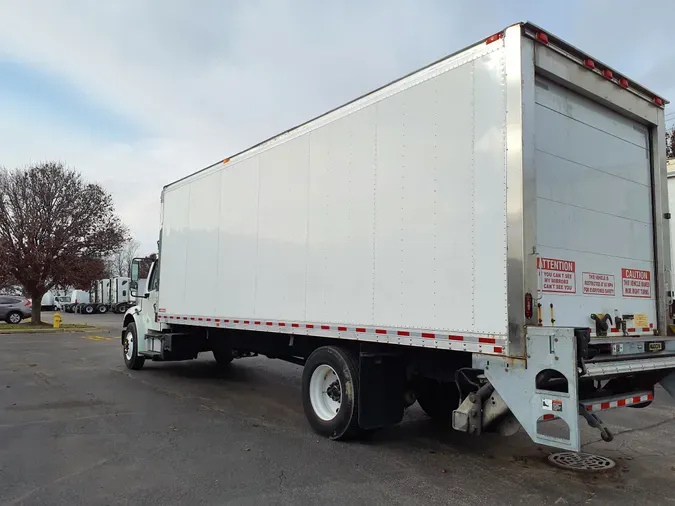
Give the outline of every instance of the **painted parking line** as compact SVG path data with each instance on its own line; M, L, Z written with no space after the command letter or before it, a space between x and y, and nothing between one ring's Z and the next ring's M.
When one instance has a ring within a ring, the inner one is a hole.
M85 339L95 341L100 341L104 340L109 341L115 339L112 337L98 336L92 335L89 335L85 336L80 336L81 339Z

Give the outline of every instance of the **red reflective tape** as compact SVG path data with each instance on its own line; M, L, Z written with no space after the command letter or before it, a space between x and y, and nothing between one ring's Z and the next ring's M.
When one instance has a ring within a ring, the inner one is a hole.
M224 323L228 323L231 321L229 319L225 319L224 321L223 319Z
M376 333L379 334L387 334L387 330L383 329L376 329Z
M336 329L339 331L347 331L347 327L341 326L340 326Z
M175 317L172 315L168 317L171 319L172 319Z
M239 320L233 320L233 323L238 324L239 322Z
M593 406L591 405L589 405L586 407L587 411L593 411Z
M641 402L641 398L640 396L636 396L632 398L632 402L635 403L639 403Z
M278 326L282 327L286 326L286 323L282 322L280 322L279 321Z
M272 326L273 324L273 322L266 322L267 327L268 326Z
M463 341L464 339L464 337L463 336L455 335L449 335L448 338L449 340L456 341Z
M420 335L424 338L435 338L435 334L433 333L423 333Z
M556 418L556 416L552 414L544 414L543 416L543 420L551 420Z
M628 327L627 332L636 332L636 329L634 328L629 328Z
M244 324L248 324L246 325L250 324L250 321L246 320L248 321L244 321Z
M647 400L653 400L654 397L653 394L651 394L651 393L647 395Z
M329 330L330 328L330 326L328 325L321 325L321 329L325 330Z
M611 330L610 331L614 333L619 332L619 329L617 328L611 328Z
M254 324L257 325L261 325L261 321L255 321Z
M291 327L292 326L294 328L299 328L299 324L295 323L292 323Z
M494 352L497 353L503 353L503 348L501 347L494 347Z
M652 323L651 322L649 326L651 330L652 327L653 329L654 324Z
M198 319L199 321L203 321L203 318L199 317Z
M361 333L365 333L366 331L366 329L364 328L356 328L355 331Z
M183 320L187 320L188 318L184 316L183 319Z
M625 399L621 399L617 401L617 406L620 407L625 406L627 402L627 400Z
M648 327L643 327L642 330L644 332L649 332L650 330L650 328Z
M305 327L309 329L313 329L314 327L314 325L312 324L306 324Z
M397 331L397 335L402 336L410 336L410 332L408 331Z
M215 319L215 322L220 322L220 319Z
M190 317L190 320L194 321L196 319L194 317Z
M604 402L600 404L601 409L609 409L610 407L610 402Z
M211 318L207 318L206 321L210 322L211 320Z
M479 343L488 344L495 344L496 342L497 341L493 338L486 338L482 337L478 339Z

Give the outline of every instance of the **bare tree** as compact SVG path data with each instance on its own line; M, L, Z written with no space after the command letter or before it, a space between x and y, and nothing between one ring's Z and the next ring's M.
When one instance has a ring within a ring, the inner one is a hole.
M130 272L131 262L137 253L140 245L135 239L129 239L107 259L108 269L110 277L120 276L121 277L130 277Z
M153 262L157 261L157 253L151 253L150 255L143 257L140 263L139 268L139 278L144 279L148 277L150 268L151 268Z
M51 288L57 286L89 286L94 280L104 276L106 257L126 241L127 232L114 210L112 198L101 186L84 181L80 174L74 170L65 168L61 163L47 162L34 165L24 169L0 170L0 272L20 284L32 299L32 323L39 323L41 316L40 298Z
M668 159L675 158L675 126L669 130L666 130L666 151L667 151L666 155Z

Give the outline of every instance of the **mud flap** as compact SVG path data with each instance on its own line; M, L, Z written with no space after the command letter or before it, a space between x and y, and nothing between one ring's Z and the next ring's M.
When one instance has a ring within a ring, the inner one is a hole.
M400 355L364 352L360 353L359 375L359 426L364 429L380 428L397 424L402 420L405 406L404 396L406 383L405 364Z

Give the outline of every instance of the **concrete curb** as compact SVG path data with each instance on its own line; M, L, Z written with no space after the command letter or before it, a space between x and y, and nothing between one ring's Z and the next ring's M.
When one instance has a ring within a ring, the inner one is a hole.
M0 329L0 335L15 334L45 333L60 333L83 332L98 332L104 329L93 327L88 327L86 328L60 328L56 329L52 328L32 329Z

